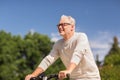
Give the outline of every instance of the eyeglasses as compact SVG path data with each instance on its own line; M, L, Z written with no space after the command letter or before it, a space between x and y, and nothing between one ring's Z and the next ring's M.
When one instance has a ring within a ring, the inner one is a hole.
M72 25L69 23L61 23L57 25L57 27L61 26L65 27L63 26Z

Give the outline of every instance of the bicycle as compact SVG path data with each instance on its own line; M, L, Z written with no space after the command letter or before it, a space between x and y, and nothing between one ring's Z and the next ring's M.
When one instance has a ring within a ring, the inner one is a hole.
M54 80L52 79L56 80L59 80L58 75L59 74L55 74L45 75L45 73L43 73L41 74L36 77L31 78L30 80ZM70 80L70 75L69 74L65 75L67 76L66 80Z

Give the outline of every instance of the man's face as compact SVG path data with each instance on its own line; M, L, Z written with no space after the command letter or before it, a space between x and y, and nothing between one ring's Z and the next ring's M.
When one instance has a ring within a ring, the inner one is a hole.
M70 22L67 18L62 18L57 26L58 26L58 30L61 36L63 36L67 34L71 33L71 32L73 28L72 24Z

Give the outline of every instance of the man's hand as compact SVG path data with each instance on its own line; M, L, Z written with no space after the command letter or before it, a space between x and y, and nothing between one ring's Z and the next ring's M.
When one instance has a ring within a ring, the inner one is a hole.
M59 75L59 80L64 80L62 79L67 78L67 74L68 74L72 73L68 70L62 70L64 71L60 71L58 77Z
M67 70L60 71L59 74L59 79L62 80L68 76L65 75L70 74L71 74L71 73L75 68L77 65L74 63L70 63L69 68L68 66Z
M25 77L25 80L30 80L30 78L35 77L36 77L43 72L44 72L42 68L39 67L37 68L36 69L32 74L30 74Z
M28 74L25 78L25 80L29 80L33 77L36 77L34 75L30 74Z

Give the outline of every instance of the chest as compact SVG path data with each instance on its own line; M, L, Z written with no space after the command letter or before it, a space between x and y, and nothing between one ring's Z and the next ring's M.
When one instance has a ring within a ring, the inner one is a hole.
M72 56L73 53L75 48L76 48L76 41L70 41L66 43L63 42L59 47L59 52L61 56L65 56L68 57Z

